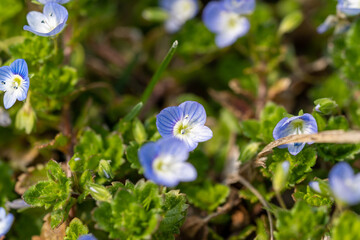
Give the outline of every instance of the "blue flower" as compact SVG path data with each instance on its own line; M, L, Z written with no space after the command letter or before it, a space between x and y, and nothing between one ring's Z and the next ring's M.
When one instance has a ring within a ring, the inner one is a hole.
M28 75L28 67L26 61L22 59L15 60L10 66L5 66L0 68L0 91L5 91L4 98L4 105L6 109L8 109L13 106L16 100L23 101L26 99L28 90L29 89L30 81Z
M247 18L240 15L241 14L246 14L252 12L255 6L255 2L252 0L225 0L223 1L213 1L207 4L204 10L203 15L203 21L207 28L212 32L216 34L215 42L218 47L221 48L229 46L236 42L237 39L243 36L248 32L250 28L250 24Z
M165 24L165 29L166 27L167 32L172 33L177 32L182 26L187 21L193 18L194 18L198 11L198 4L197 0L160 0L160 5L168 14L168 18Z
M309 182L309 185L311 189L315 192L320 193L322 192L320 188L320 185L318 181L313 181Z
M77 240L96 240L98 239L91 234L88 234L80 236Z
M188 158L189 154L187 147L183 142L175 138L163 138L156 142L147 143L140 149L138 154L140 162L144 169L144 174L146 178L160 185L163 185L169 187L173 187L179 184L179 182L185 182L194 181L197 177L197 173L195 168L191 164L186 162Z
M360 14L360 1L358 0L338 0L337 9L345 14L349 16L354 16Z
M179 139L183 141L187 146L189 151L194 150L197 146L199 142L203 142L208 140L212 138L213 134L211 130L204 125L206 121L206 113L204 107L200 104L196 102L192 101L188 101L181 104L177 107L169 107L161 111L157 116L156 122L157 128L159 132L162 137L174 137Z
M355 175L353 170L349 164L345 162L340 162L334 166L331 170L329 174L329 184L332 191L336 199L340 200L342 202L350 205L354 205L360 203L360 175L359 173Z
M28 13L27 17L28 25L24 26L24 30L29 31L37 35L45 37L54 36L61 32L64 28L68 17L68 12L65 7L53 2L45 4L44 8L43 13L38 12L34 11Z
M53 3L64 4L69 2L71 0L37 0L38 2L45 5L45 4L53 2Z
M6 216L6 212L4 208L0 208L0 238L6 235L10 229L12 225L14 220L14 216L10 213L7 215Z
M278 123L273 131L273 136L275 140L285 137L293 135L302 134L310 134L317 133L318 129L317 124L315 118L309 114L305 114L301 116L296 116L289 118L285 117ZM288 148L289 152L293 155L297 155L304 147L306 143L291 143L289 144L282 145L278 148ZM311 142L307 144L312 144Z

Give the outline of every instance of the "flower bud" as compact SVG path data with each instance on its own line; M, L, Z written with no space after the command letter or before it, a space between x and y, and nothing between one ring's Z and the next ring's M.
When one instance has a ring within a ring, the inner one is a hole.
M332 114L334 111L338 106L336 102L328 98L321 98L323 99L318 99L314 102L316 106L315 109L316 111L326 115Z
M103 186L101 185L89 182L88 184L87 182L87 189L92 197L96 200L99 201L107 202L111 201L112 197L111 193Z
M105 160L101 160L99 164L98 170L98 174L102 177L110 180L111 179L114 177L112 172L110 162L112 161Z
M284 161L284 162L277 165L274 176L273 181L273 187L275 191L279 193L280 192L284 189L288 178L290 164L288 161Z
M34 127L36 119L36 115L35 112L32 107L30 101L30 93L25 103L21 109L18 112L16 116L15 125L16 128L20 130L25 130L26 133L29 134L31 133Z

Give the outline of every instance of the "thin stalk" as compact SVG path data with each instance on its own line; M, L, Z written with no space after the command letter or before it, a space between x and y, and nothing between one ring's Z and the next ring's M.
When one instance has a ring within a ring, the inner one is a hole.
M270 209L270 205L269 204L261 194L244 178L242 176L238 175L239 176L236 176L238 181L247 188L258 198L260 202L265 208L268 218L270 230L270 240L272 240L274 239L273 234L274 229L273 228L273 222L270 211L267 209Z
M282 198L280 193L278 192L276 192L276 197L279 203L282 208L287 209L287 208L283 200L283 198Z
M178 46L178 41L175 41L164 59L160 66L155 73L146 89L145 90L141 98L141 101L145 106L152 93L154 88L159 81L161 77L161 76L169 64L175 53Z

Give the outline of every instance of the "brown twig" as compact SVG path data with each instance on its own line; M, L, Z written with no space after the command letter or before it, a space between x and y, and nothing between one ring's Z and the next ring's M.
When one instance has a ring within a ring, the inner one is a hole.
M330 131L326 131L314 134L310 134L294 135L282 138L278 140L274 141L269 144L257 155L256 165L265 167L266 156L271 153L273 148L286 144L293 143L306 143L310 142L323 143L335 143L339 144L350 143L360 143L360 131L354 131L356 130L346 132L342 130L334 130Z

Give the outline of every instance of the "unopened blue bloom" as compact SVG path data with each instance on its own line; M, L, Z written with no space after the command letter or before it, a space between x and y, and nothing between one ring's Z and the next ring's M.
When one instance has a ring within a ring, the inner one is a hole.
M16 100L23 101L26 99L28 90L29 89L30 81L28 75L28 67L26 61L22 59L15 60L10 66L5 66L0 68L0 91L5 91L4 98L4 108L8 109L13 106Z
M229 46L236 42L237 39L243 36L248 32L250 28L250 24L247 18L242 16L241 14L246 14L251 13L254 9L255 5L255 1L251 0L226 0L222 1L213 1L207 4L204 10L203 15L203 21L207 28L212 32L216 34L215 42L218 47L221 48Z
M286 176L288 174L290 166L290 162L288 161L284 161L281 166L282 166L282 168Z
M77 240L96 240L98 239L91 234L88 234L80 236Z
M169 107L161 111L157 116L156 122L157 128L159 132L162 137L174 137L179 139L185 143L189 151L194 150L197 146L199 142L203 142L208 140L212 138L213 134L211 130L204 125L206 121L206 113L204 107L200 104L196 102L192 101L188 101L181 104L177 107Z
M360 173L355 175L353 170L349 164L345 162L340 162L334 166L331 170L329 174L329 184L332 191L336 199L340 200L342 202L350 205L354 205L360 203Z
M6 235L10 229L12 225L14 220L14 216L10 213L6 215L6 212L4 208L0 208L0 238Z
M34 11L28 13L27 17L28 25L24 26L24 30L29 31L37 35L45 37L54 36L61 32L64 28L66 24L68 17L68 12L65 7L53 2L45 4L44 8L43 13L38 12Z
M37 0L38 2L45 5L45 4L53 2L53 3L64 4L69 2L71 0Z
M301 116L295 116L290 118L286 117L281 120L276 126L273 132L273 136L275 140L285 137L293 135L304 134L310 134L317 133L318 129L317 124L315 118L309 114L305 114ZM286 144L279 146L279 148L288 148L289 152L293 155L297 155L304 147L306 143L292 143ZM312 144L311 142L307 144Z
M309 185L312 190L318 193L321 193L320 185L318 181L313 181L309 182Z
M349 16L354 16L360 14L360 1L358 0L338 0L337 9L345 14Z
M138 154L140 162L144 169L144 174L146 178L160 185L163 185L169 187L173 187L179 184L179 182L187 182L194 181L197 176L196 169L189 163L185 161L188 159L189 153L187 147L183 142L175 138L163 138L156 142L147 143L140 149Z
M323 23L317 28L317 32L320 34L322 34L329 30L330 28L334 27L337 23L338 21L336 17L332 15L329 15Z
M165 27L168 32L171 33L177 32L182 26L187 21L195 17L199 9L197 0L160 0L160 5L168 14L168 18L165 24Z

